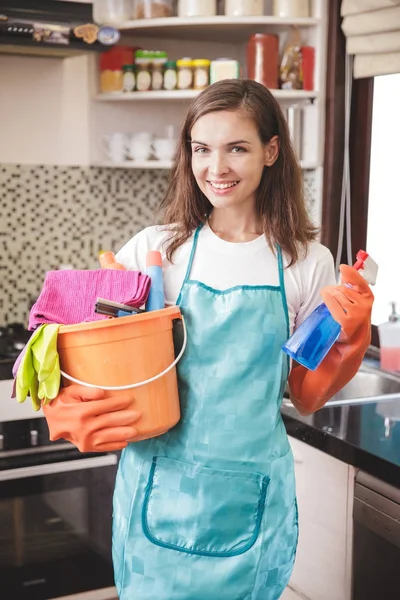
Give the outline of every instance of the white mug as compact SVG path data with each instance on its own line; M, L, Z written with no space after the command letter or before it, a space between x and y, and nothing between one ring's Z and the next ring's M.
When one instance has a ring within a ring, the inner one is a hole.
M104 135L101 139L102 146L108 157L111 161L115 163L119 163L124 161L126 156L126 135L122 133L115 133L108 135Z
M145 132L141 133L135 134L126 140L126 150L129 158L133 160L148 160L151 154L152 148L152 134Z
M156 138L153 143L154 154L157 160L172 160L174 156L177 144L177 140L172 138Z

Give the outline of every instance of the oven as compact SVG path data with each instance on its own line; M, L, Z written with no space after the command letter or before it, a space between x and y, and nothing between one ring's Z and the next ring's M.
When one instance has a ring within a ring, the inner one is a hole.
M391 600L400 595L400 489L378 479L360 470L356 477L354 498L353 519L353 581L352 600Z
M112 500L118 457L116 453L82 454L72 445L64 441L49 443L46 420L42 418L0 422L0 440L3 448L0 452L0 574L1 590L7 590L7 598L15 600L45 600L78 594L95 590L113 589L113 573L111 557L111 534ZM110 599L117 594L110 593Z

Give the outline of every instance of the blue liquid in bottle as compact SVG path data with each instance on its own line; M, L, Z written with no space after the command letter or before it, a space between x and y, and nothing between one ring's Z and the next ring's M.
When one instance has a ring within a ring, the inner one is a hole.
M318 367L340 335L341 327L333 318L326 305L322 302L299 327L282 347L289 356L309 370L314 370Z

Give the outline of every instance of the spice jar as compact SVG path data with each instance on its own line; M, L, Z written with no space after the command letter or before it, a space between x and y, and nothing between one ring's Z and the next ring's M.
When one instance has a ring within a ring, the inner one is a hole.
M163 89L168 90L175 90L177 86L177 66L175 61L167 61L164 66Z
M163 86L164 66L167 60L167 56L166 52L161 51L157 51L153 53L152 59L151 82L151 90L162 90Z
M151 89L151 54L147 51L142 50L138 50L135 55L136 57L135 61L136 63L136 89L139 91L147 91Z
M191 89L193 84L193 62L191 58L186 57L181 59L177 60L177 88L180 90L184 90Z
M217 0L178 0L178 15L180 18L203 17L211 17L217 15Z
M245 16L262 16L264 13L264 0L225 0L225 15L228 16L238 17Z
M197 90L202 90L209 85L209 77L210 67L211 61L207 59L194 59L193 62L193 88Z
M171 17L173 14L173 0L134 0L134 18L137 19L156 18Z
M278 36L267 34L254 34L249 38L247 46L247 77L256 81L271 89L278 89L279 60L279 43Z
M123 92L131 92L135 90L136 81L135 74L135 68L133 64L129 64L127 65L123 65L122 71L123 73Z

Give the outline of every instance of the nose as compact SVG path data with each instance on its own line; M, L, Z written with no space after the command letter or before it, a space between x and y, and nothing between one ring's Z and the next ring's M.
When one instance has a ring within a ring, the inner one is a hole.
M212 176L217 177L225 174L229 172L229 165L227 160L226 153L222 151L217 151L212 153L209 165L209 171Z

